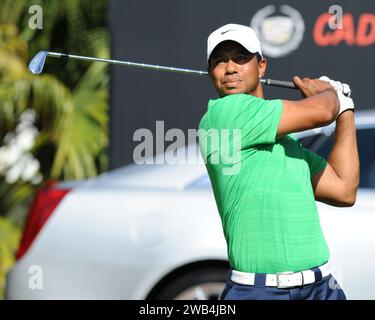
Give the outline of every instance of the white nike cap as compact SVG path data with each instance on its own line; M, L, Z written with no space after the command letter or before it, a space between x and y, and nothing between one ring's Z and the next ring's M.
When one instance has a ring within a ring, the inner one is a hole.
M250 52L253 53L259 53L262 57L262 54L260 42L254 30L247 26L236 24L228 24L219 28L210 34L207 41L207 61L209 61L210 55L217 45L224 41L231 40L237 42Z

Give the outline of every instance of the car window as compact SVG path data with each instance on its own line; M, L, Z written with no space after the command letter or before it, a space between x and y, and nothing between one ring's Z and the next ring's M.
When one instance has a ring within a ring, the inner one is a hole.
M310 149L311 151L316 152L327 142L330 143L326 140L330 140L332 138L334 131L330 131L328 132L323 133L319 134L316 134L302 138L298 139L301 144L305 147ZM325 148L329 148L328 144ZM331 149L328 149L328 153L329 151Z
M312 135L298 139L298 140L303 146L307 148L311 148L315 141L321 139L322 135L320 134L315 134L313 135Z
M357 139L358 149L360 160L360 187L365 188L375 188L375 149L374 145L375 139L375 129L370 128L368 129L363 129L357 130ZM322 156L327 159L333 144L333 135L326 138L326 139L317 150L316 152Z

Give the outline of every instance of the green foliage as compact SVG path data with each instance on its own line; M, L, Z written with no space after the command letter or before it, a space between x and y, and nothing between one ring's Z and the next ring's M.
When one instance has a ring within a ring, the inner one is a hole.
M33 109L36 114L36 127L39 133L32 149L33 156L40 161L43 180L55 179L59 180L78 179L94 176L106 169L106 148L108 144L108 73L106 64L52 59L47 59L44 74L36 76L27 72L27 64L32 56L40 50L67 51L74 53L105 57L109 57L108 35L105 24L106 14L106 1L70 0L63 1L33 0L3 0L0 16L0 86L0 148L7 134L15 130L21 115L26 109ZM28 23L31 16L28 10L31 5L40 5L43 10L43 30L29 28ZM8 214L10 205L5 208L2 204L10 201L0 199L1 214ZM0 195L7 194L3 189L0 185Z
M3 297L3 293L5 288L5 277L7 273L10 269L14 263L14 256L18 246L20 239L21 230L14 225L7 219L0 217L0 299L4 298Z

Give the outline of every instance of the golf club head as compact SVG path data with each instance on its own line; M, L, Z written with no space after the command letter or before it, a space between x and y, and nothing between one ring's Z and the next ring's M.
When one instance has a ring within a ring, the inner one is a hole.
M34 57L29 64L28 68L31 73L35 74L39 74L42 72L48 52L46 51L39 51Z

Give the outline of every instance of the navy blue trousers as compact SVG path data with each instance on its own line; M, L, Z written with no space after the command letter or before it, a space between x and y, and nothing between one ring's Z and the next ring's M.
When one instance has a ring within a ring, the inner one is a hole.
M320 270L316 268L311 269L314 271L317 277L317 282L299 287L289 288L285 288L269 287L265 286L265 274L255 274L255 285L244 285L233 282L230 278L232 269L229 270L226 284L222 293L219 299L222 300L346 300L344 292L332 275L322 278Z

